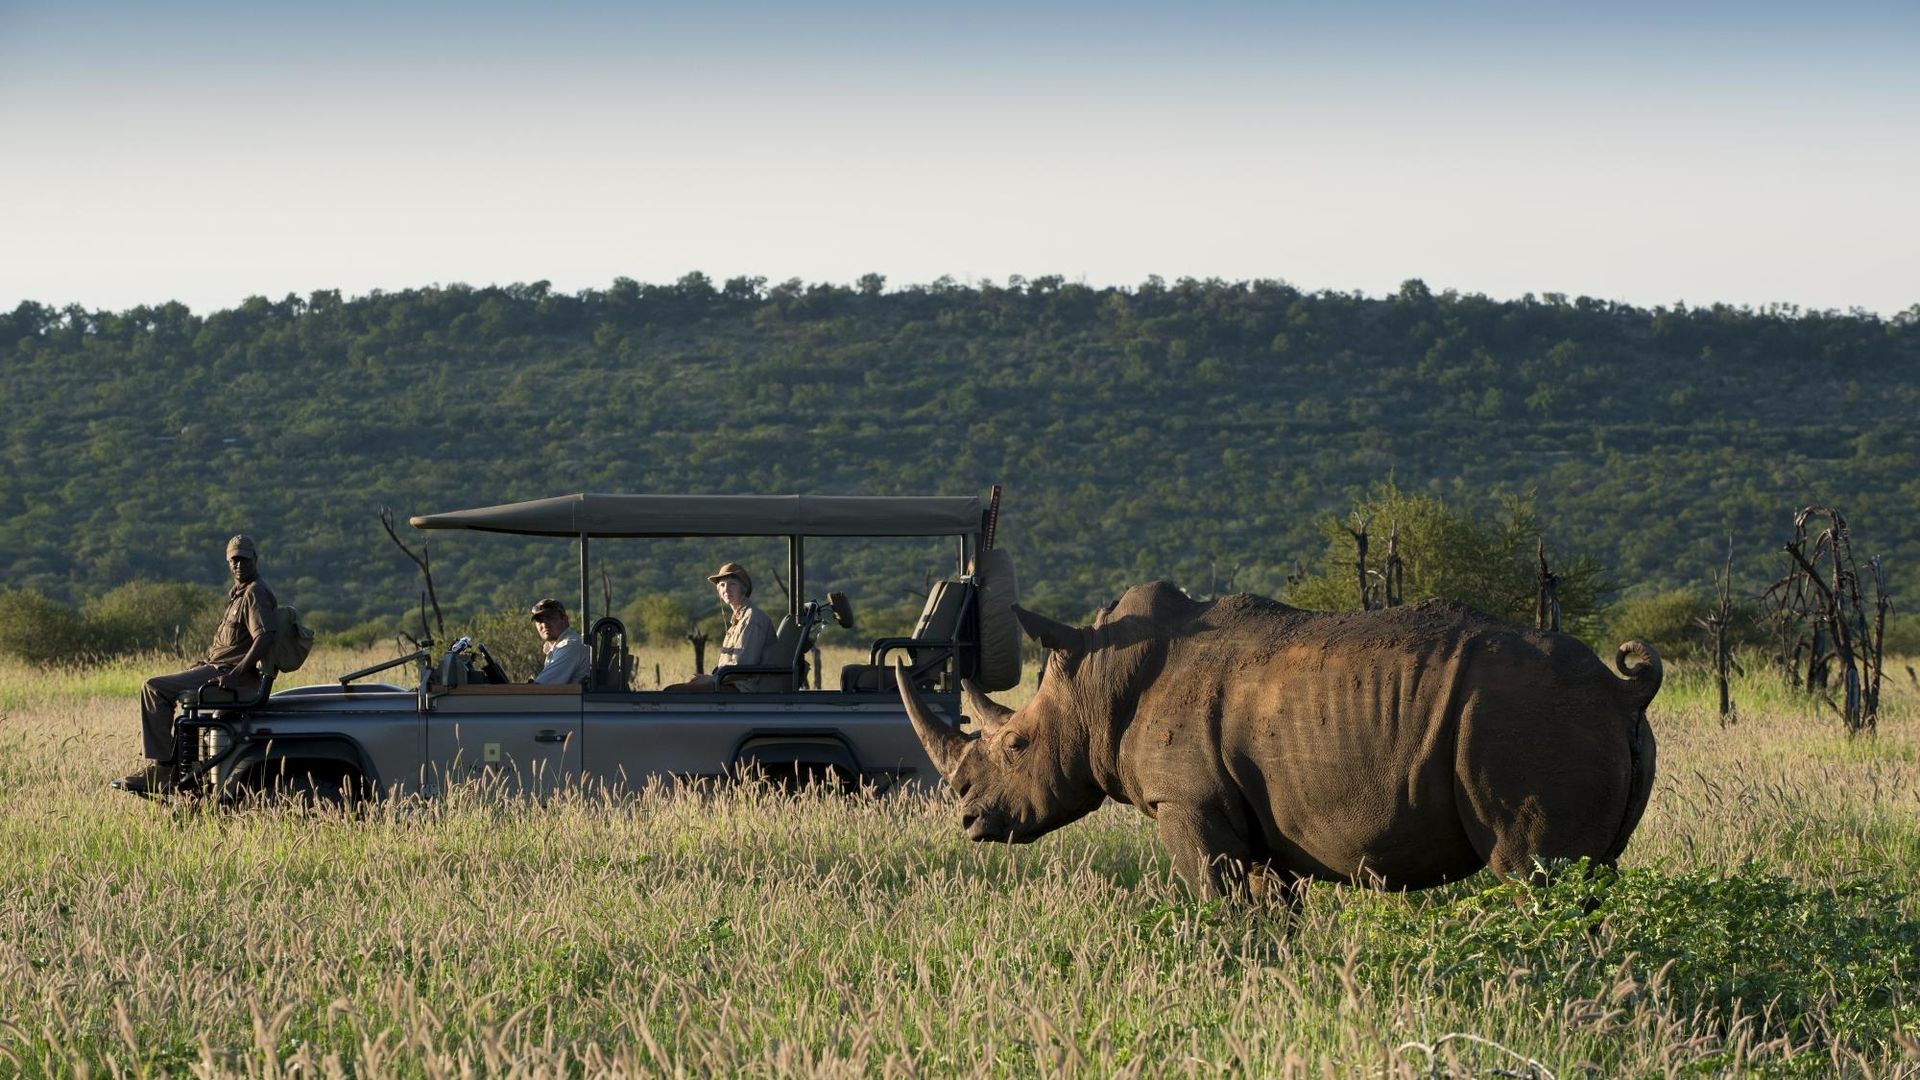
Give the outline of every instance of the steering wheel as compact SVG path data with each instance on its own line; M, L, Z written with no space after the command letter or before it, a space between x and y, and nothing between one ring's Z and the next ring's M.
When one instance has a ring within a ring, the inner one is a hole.
M496 685L509 683L511 681L506 671L491 655L484 644L476 642L472 648L483 658L482 671L488 684Z

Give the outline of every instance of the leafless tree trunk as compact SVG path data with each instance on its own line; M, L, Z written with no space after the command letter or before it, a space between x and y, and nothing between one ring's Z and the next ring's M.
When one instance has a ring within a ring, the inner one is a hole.
M1731 575L1733 555L1733 541L1730 535L1727 561L1723 572L1718 575L1718 602L1707 617L1696 620L1708 633L1715 660L1715 670L1718 689L1720 723L1723 728L1738 721L1730 694L1730 648L1728 638L1728 629L1731 618Z
M1557 594L1558 577L1550 569L1544 554L1544 538L1538 540L1537 552L1538 568L1537 573L1536 628L1556 632L1560 631L1561 609Z
M1344 526L1356 542L1356 571L1360 605L1362 610L1374 610L1378 608L1369 579L1368 562L1368 527L1371 519L1371 515L1360 518L1357 529L1351 525Z

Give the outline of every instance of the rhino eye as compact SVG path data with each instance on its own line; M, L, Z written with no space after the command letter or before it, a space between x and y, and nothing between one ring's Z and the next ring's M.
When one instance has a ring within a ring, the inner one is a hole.
M1005 743L1008 753L1017 753L1025 749L1029 744L1029 740L1025 735L1018 732L1011 732Z

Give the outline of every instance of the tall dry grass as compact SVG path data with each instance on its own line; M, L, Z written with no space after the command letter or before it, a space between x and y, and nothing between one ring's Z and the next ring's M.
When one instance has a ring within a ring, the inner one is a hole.
M134 664L40 674L0 662L0 1074L32 1076L384 1077L745 1075L752 1076L1313 1076L1793 1074L1920 1075L1899 1028L1917 996L1912 969L1891 971L1873 992L1905 997L1878 1026L1846 1027L1860 989L1838 979L1784 1016L1722 1004L1679 985L1688 927L1661 956L1622 953L1616 926L1564 935L1564 913L1478 880L1409 897L1315 886L1294 919L1194 901L1175 880L1144 816L1117 805L1027 848L967 845L948 807L926 798L785 797L754 788L651 790L623 802L566 794L539 805L464 789L437 803L382 803L353 816L280 806L239 812L133 800L102 785L135 762L134 689L144 670ZM1745 718L1723 730L1702 676L1680 669L1654 706L1662 766L1651 808L1623 863L1642 885L1705 870L1737 882L1768 874L1844 906L1853 883L1920 881L1915 691L1895 685L1877 739L1847 741L1834 721L1750 678L1737 687ZM1892 936L1919 926L1912 898L1892 898L1893 911L1863 913L1862 932ZM321 679L374 657L320 652L307 673Z

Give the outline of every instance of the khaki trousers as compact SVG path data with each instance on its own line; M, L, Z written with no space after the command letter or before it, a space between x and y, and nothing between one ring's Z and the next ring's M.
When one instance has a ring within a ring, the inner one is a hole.
M178 673L154 677L146 681L141 692L141 713L144 753L149 760L164 762L172 760L175 752L174 713L178 699L185 691L197 689L219 676L220 668L210 664L200 664ZM259 690L259 678L255 675L234 680L234 688L242 700L251 698Z

